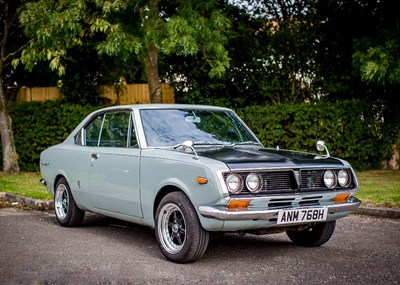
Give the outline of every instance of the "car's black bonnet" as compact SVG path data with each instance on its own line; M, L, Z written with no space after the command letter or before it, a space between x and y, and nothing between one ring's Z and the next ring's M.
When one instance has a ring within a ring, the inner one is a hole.
M302 167L312 167L325 165L326 166L333 166L344 165L341 161L334 158L325 156L299 152L295 152L283 150L245 148L223 147L224 148L212 149L199 149L198 154L205 157L215 159L226 163L230 169L263 168L267 168L276 167L280 168L285 167L291 167L295 168Z

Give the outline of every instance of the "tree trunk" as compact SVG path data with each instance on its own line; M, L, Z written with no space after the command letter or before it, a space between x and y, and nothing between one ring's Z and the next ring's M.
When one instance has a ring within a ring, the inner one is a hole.
M156 46L152 45L150 45L147 49L147 51L145 63L147 79L149 88L150 96L151 103L162 103L162 95L161 84L159 79L158 60L158 50Z
M3 27L0 51L0 133L2 146L3 168L4 173L12 173L19 172L18 157L15 146L11 123L11 119L7 111L5 101L5 96L3 82L3 71L4 63L6 58L5 53L6 45L8 40L9 24L9 9L8 2L5 2L3 7L2 16L2 23Z
M0 133L2 146L3 166L3 171L6 173L12 173L19 172L18 157L15 146L13 133L11 126L11 119L6 109L5 105L4 94L3 82L0 78Z

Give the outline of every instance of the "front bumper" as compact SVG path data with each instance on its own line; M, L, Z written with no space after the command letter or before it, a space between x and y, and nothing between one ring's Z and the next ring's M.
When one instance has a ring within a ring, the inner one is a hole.
M264 220L270 220L278 218L278 212L284 208L278 208L263 210L248 210L228 211L228 210L210 206L200 206L199 209L200 214L205 217L212 218L220 220L238 220L247 221ZM354 197L349 197L346 203L334 203L330 205L322 206L315 206L293 207L285 207L284 210L291 209L306 209L319 208L324 207L328 209L328 220L333 219L329 216L336 216L341 213L346 214L351 212L357 209L361 205L361 201Z

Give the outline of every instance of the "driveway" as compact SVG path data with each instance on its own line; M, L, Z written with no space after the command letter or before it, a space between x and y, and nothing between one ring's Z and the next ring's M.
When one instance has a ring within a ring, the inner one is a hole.
M294 246L284 234L258 236L229 234L211 240L208 250L204 257L196 263L183 265L171 263L164 258L157 246L153 230L143 227L92 214L87 215L82 226L77 228L64 228L58 225L52 212L28 211L7 208L0 210L0 284L147 284L324 284L400 284L400 221L354 215L338 221L335 233L328 243L318 248L305 248Z

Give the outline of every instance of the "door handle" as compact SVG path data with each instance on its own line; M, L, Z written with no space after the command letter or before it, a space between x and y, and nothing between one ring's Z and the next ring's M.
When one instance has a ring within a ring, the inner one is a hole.
M97 158L98 160L99 154L93 153L92 152L91 157L96 160Z

